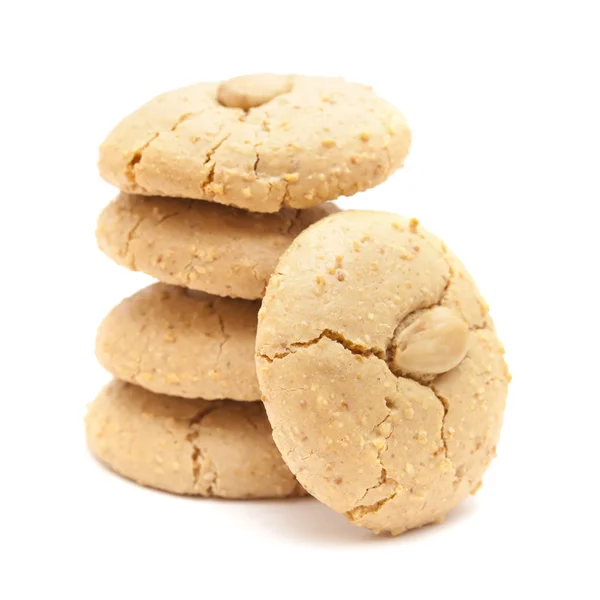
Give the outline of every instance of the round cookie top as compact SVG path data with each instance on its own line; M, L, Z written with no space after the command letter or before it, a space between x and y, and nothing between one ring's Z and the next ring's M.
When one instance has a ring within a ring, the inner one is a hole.
M274 214L258 214L212 203L176 198L150 197L122 193L101 212L98 221L96 235L99 248L117 263L131 269L144 272L164 282L223 296L257 299L263 296L268 280L280 256L299 232L314 222L340 209L330 203L304 210L285 208Z
M240 403L229 401L208 402L158 395L139 387L114 379L100 393L88 409L86 425L88 443L93 453L114 471L143 485L174 493L231 498L275 498L305 494L283 461L272 439L270 426L261 403Z
M324 219L298 236L283 256L269 284L259 315L256 349L258 377L276 443L298 480L310 493L356 523L376 531L400 532L441 519L464 497L478 488L483 472L494 455L500 431L509 376L486 304L463 265L439 240L421 228L417 221L373 211L346 211Z
M377 185L402 166L410 145L410 132L402 114L366 86L333 78L286 75L248 75L220 83L202 83L165 93L155 98L121 121L100 147L99 170L105 180L130 193L203 199L259 212L276 212L283 206L306 208L342 196L349 196Z
M259 302L217 297L171 285L156 283L125 299L106 316L99 328L96 340L96 354L100 363L115 377L138 385L157 393L209 400L227 398L240 401L254 401L260 398L254 358L254 350Z

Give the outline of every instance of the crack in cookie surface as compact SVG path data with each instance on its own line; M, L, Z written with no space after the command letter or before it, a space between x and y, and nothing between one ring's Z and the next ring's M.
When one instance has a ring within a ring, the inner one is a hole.
M134 187L140 191L147 192L143 187L138 184L136 170L138 165L141 161L144 153L162 134L175 131L181 124L191 117L199 115L202 111L197 113L185 112L178 117L170 128L164 131L155 132L145 143L136 150L134 152L132 157L125 167L125 172L126 176Z
M366 489L363 495L356 503L355 508L360 507L366 496L372 491L384 486L389 483L395 486L394 491L387 497L395 496L399 485L397 481L390 477L388 477L388 473L383 461L383 455L387 449L389 439L394 433L394 427L390 424L389 432L382 437L377 436L370 442L377 446L377 452L376 459L379 465L381 471L379 481L374 485ZM393 413L396 409L386 398L386 404L389 408L389 412L383 420L374 427L372 433L374 433L386 424L393 417ZM373 504L381 504L381 500Z
M444 433L445 421L447 409L444 403L432 387L411 378L394 373L382 352L356 344L347 339L339 333L325 330L315 338L306 342L290 344L287 351L281 354L276 354L272 358L266 355L258 355L272 363L276 360L283 360L298 349L305 348L315 345L325 338L341 346L354 355L364 357L373 357L383 362L392 375L397 379L409 380L433 393L443 407L444 411L440 427L440 439L446 459L448 457L447 444ZM390 431L384 436L383 441L378 448L376 457L381 470L378 482L365 490L362 496L349 513L360 509L361 516L380 510L385 504L399 493L401 486L392 478L388 476L388 470L385 465L383 458L389 440L394 433L394 425L390 422ZM367 505L360 504L370 491L392 482L394 487L387 498L382 499L373 504ZM384 424L392 420L396 408L386 400L387 414L372 430L372 434ZM377 443L381 436L377 435L371 438L371 442Z
M200 445L197 443L200 435L200 428L203 420L211 413L221 408L222 404L217 402L215 406L206 406L190 419L188 425L190 431L186 437L187 441L192 445L192 452L191 456L193 485L196 490L208 496L212 496L214 492L214 488L217 478L217 474L216 470L208 470L212 463L206 459L202 452ZM211 482L203 489L200 485L200 475L203 474L203 479Z
M284 352L276 353L271 356L267 354L259 354L260 357L265 359L271 363L275 360L284 358L295 351L298 348L308 347L316 344L323 339L326 338L338 343L354 354L366 357L373 356L382 359L382 351L376 348L369 348L353 342L345 337L341 333L328 329L324 329L315 337L309 340L302 342L294 342L288 345Z

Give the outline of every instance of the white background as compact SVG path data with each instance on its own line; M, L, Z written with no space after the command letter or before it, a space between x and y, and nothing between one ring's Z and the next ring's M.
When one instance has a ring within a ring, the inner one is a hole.
M553 593L563 597L597 598L599 431L598 231L596 217L600 194L600 25L597 2L349 2L151 2L25 2L1 3L0 177L1 311L0 529L2 598L152 598L181 597L424 598L539 597ZM396 538L377 538L312 500L244 503L180 498L140 488L100 468L86 451L83 424L85 407L108 377L95 362L93 348L96 325L114 304L149 280L114 265L95 248L94 230L96 215L115 193L96 173L97 146L118 119L158 93L196 81L220 80L242 73L267 71L335 75L369 84L406 113L415 139L406 167L379 188L343 201L342 206L377 208L417 217L463 259L490 303L513 375L499 456L485 476L482 491L454 512L447 522Z

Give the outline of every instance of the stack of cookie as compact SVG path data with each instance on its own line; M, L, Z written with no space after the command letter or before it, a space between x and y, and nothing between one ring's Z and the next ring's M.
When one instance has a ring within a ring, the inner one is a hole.
M241 77L219 84L199 84L161 95L121 121L101 147L100 174L122 192L100 215L97 231L98 246L119 265L146 273L160 280L117 305L99 327L96 350L99 361L114 377L90 407L87 419L88 441L95 455L114 470L142 484L177 493L235 498L284 497L304 493L274 444L259 390L254 356L260 303L279 258L301 231L338 210L327 201L375 186L402 165L411 142L403 115L364 86L337 79L262 75ZM311 314L302 314L301 321L311 320ZM334 229L331 236L344 235Z

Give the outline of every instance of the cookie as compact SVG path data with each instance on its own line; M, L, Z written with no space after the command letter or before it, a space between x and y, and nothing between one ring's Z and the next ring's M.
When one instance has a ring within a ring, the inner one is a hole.
M270 427L261 403L239 403L231 401L210 402L158 395L137 386L113 379L100 393L87 410L86 428L89 447L99 460L116 472L143 485L179 494L233 498L276 498L305 494L283 461L272 440Z
M157 282L124 300L109 313L100 326L96 341L96 354L100 363L116 378L139 385L156 393L209 400L227 398L234 400L253 401L260 398L254 359L254 350L259 302L217 297Z
M258 377L275 441L292 471L308 492L355 523L375 531L388 531L394 534L440 520L467 495L477 490L486 468L494 456L500 433L509 377L499 341L486 304L463 265L442 242L421 228L417 221L374 211L349 211L330 216L299 235L281 259L267 290L259 315L257 338Z
M212 203L190 200L121 194L103 210L98 221L96 235L99 248L117 263L130 269L144 272L164 282L223 296L230 296L251 299L261 298L279 257L299 232L314 222L338 210L333 203L305 210L283 209L277 214L258 214Z
M99 171L106 181L129 193L202 199L259 212L276 212L282 207L307 208L341 196L349 196L377 185L402 166L410 145L410 133L403 115L366 86L332 78L279 75L249 75L218 83L202 83L164 93L147 103L118 124L100 148Z

